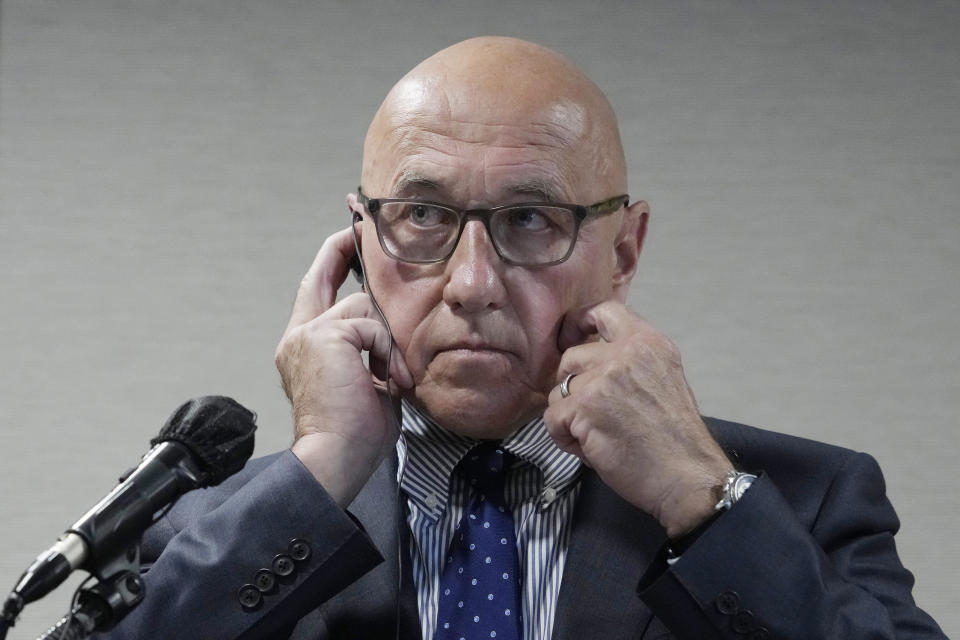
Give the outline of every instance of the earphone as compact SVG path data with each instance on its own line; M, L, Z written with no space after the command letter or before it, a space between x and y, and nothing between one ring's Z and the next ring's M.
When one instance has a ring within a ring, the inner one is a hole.
M366 290L366 286L363 267L360 246L354 231L354 237L356 252L354 256L350 258L348 265L358 283ZM363 221L363 216L358 212L351 209L352 217L352 223L355 224Z
M390 337L390 346L386 366L385 380L386 392L391 400L390 406L394 405L392 392L390 388L390 366L395 342L391 328L367 281L366 272L358 235L356 229L356 223L364 221L361 213L351 208L352 222L351 226L356 253L349 261L349 267L362 288L367 294L374 308L377 312ZM395 605L395 639L400 640L400 624L401 594L403 586L404 566L404 556L406 551L403 547L404 536L402 529L405 525L405 519L397 519L397 558L398 580ZM400 513L406 513L401 487L403 478L406 470L405 466L397 482L396 495L396 504ZM405 438L401 425L402 418L394 413L396 427L399 439L404 440L404 447L406 448Z

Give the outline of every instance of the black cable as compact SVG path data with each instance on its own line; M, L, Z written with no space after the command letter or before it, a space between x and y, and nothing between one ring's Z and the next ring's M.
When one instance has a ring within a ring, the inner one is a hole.
M39 637L38 640L75 640L88 636L89 632L81 621L75 620L75 614L78 608L80 594L86 584L92 580L94 576L87 576L74 591L71 599L68 613ZM4 640L9 629L13 627L17 617L24 607L22 600L15 591L8 598L0 615L0 640Z
M389 341L389 345L384 382L391 407L394 406L395 398L390 387L390 368L395 344L390 324L375 297L367 277L364 261L359 243L359 239L356 228L356 222L363 219L359 213L353 212L353 222L351 227L355 249L359 264L363 286L380 319L387 331ZM394 418L394 425L399 436L402 432L399 422L391 411Z
M74 630L74 619L72 613L63 617L53 626L36 639L39 640L66 640L76 638L76 633Z
M395 343L393 337L392 331L385 315L375 297L368 281L364 262L355 225L362 219L359 213L354 212L351 226L356 254L359 262L362 284L387 331L390 342L389 346L385 378L386 391L392 408L395 400L390 385L390 367ZM401 618L401 597L403 585L404 554L403 543L403 528L405 524L405 519L397 518L396 522L397 546L397 566L398 570L396 595L395 600L395 639L400 640ZM406 513L403 507L401 486L406 469L406 464L400 470L400 476L397 480L396 497L396 506L400 513ZM401 423L392 412L396 430L405 450L407 446Z
M93 579L93 575L89 575L75 589L71 599L68 613L53 627L36 640L73 640L84 637L87 633L75 616L78 610L80 594L87 584Z
M9 629L15 625L17 617L24 607L24 601L15 590L7 598L0 613L0 640L4 639Z

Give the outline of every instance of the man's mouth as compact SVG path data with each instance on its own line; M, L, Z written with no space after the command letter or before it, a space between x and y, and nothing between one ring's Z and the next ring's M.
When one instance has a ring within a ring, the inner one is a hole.
M446 345L438 349L436 353L449 352L474 352L478 354L485 353L497 353L508 354L513 353L506 349L490 343L482 341L467 340L460 341Z

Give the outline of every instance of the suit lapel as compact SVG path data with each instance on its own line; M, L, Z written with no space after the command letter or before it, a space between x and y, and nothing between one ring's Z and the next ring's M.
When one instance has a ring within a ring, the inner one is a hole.
M585 470L575 512L554 624L553 640L579 640L585 637L595 637L607 640L635 640L642 638L653 616L636 595L638 580L665 540L663 530L655 520L622 500L590 470ZM363 525L372 540L384 557L384 562L313 614L320 614L328 625L329 638L391 639L395 637L394 626L399 616L399 639L417 640L422 636L408 553L402 553L403 563L398 574L398 549L409 549L409 531L405 521L405 507L397 502L396 459L392 456L377 470L349 510ZM396 595L399 583L401 587L399 599Z
M347 510L363 525L367 534L384 558L383 562L344 590L302 619L290 639L328 639L332 640L360 638L367 640L419 640L421 636L416 595L407 553L402 554L403 566L398 565L398 530L402 549L408 549L409 535L403 510L397 502L396 458L392 455L377 470Z
M384 557L384 563L375 571L384 570L381 575L373 576L376 580L376 590L379 594L384 591L390 594L389 601L396 602L397 611L394 620L399 616L399 639L419 639L421 635L416 592L413 582L409 556L410 535L406 520L406 504L398 495L396 478L398 462L396 456L389 456L379 468L349 509L363 524L374 543ZM400 597L395 600L398 584L400 584Z
M585 469L581 491L574 514L573 526L559 595L552 640L575 640L586 637L603 638L607 640L634 640L642 637L653 616L636 595L636 588L641 576L665 540L664 531L654 519L625 502L604 484L593 471Z

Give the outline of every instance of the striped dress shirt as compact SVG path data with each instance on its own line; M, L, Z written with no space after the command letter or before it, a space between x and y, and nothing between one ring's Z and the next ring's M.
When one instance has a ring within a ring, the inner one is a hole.
M513 514L522 578L523 633L526 640L550 640L571 526L573 510L580 487L578 480L581 464L578 458L559 449L547 432L542 419L538 418L513 433L501 445L517 458L507 475L504 491L506 500ZM412 572L416 589L423 640L433 640L437 617L439 580L455 526L460 520L469 502L469 488L461 475L453 473L458 462L478 441L446 431L408 403L403 402L402 436L397 444L399 460L398 482L407 500Z

